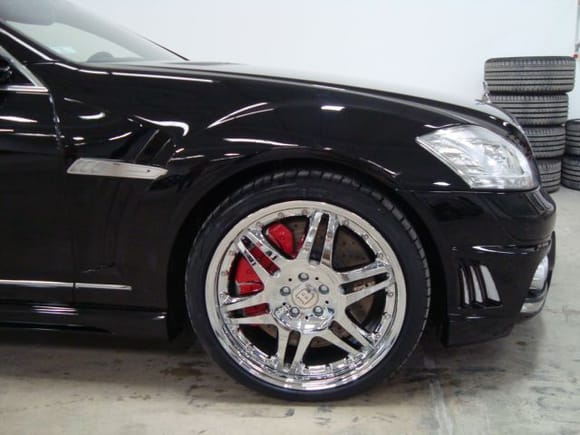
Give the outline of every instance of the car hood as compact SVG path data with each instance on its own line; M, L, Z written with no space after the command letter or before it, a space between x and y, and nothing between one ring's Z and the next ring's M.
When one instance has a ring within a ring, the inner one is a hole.
M388 97L434 105L443 104L465 108L490 115L504 121L518 125L514 118L499 108L479 99L448 94L431 89L412 87L394 83L343 76L332 74L279 69L242 64L219 62L201 62L182 61L178 62L139 62L121 65L115 63L112 67L136 70L143 72L187 75L201 73L259 78L264 80L297 82L303 84L310 84L366 93L377 94Z

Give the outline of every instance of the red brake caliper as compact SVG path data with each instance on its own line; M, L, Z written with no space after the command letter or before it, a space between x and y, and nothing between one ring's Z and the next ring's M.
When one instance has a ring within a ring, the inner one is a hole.
M235 275L235 281L240 296L245 296L258 293L264 289L263 284L249 263L245 258L241 258L238 263ZM268 227L266 231L266 235L270 242L283 253L292 258L296 256L294 239L292 231L286 226L280 223L276 223ZM255 247L249 250L255 258L265 267L268 269L275 266L260 250ZM268 309L267 303L244 309L245 316L253 316L265 313Z

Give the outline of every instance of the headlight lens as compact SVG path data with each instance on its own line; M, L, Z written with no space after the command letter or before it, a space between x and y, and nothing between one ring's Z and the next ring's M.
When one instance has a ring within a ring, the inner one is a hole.
M469 125L444 128L417 138L418 143L448 166L456 173L473 189L528 190L536 186L533 173L528 160L516 145L497 134L483 127Z

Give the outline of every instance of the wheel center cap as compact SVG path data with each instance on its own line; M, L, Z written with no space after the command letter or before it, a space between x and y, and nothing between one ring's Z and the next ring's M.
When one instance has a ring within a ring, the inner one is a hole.
M292 296L292 300L295 305L302 309L306 309L314 307L318 302L319 297L318 293L314 287L310 284L306 284L300 286L293 291Z

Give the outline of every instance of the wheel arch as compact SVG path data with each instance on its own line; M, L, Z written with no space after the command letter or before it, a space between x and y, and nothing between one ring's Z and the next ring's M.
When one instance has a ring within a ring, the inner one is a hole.
M167 277L168 328L170 337L175 337L184 329L189 329L185 303L185 274L188 255L196 235L207 218L220 203L240 187L259 177L275 172L294 170L332 171L352 178L384 193L405 215L412 224L425 250L428 263L432 289L430 314L439 324L441 317L445 316L446 298L445 292L446 280L439 250L434 238L425 221L405 197L392 179L380 173L380 169L368 164L362 165L344 160L322 158L318 155L299 158L260 162L222 178L209 190L205 192L195 204L189 205L189 212L179 229L173 242L170 254Z

